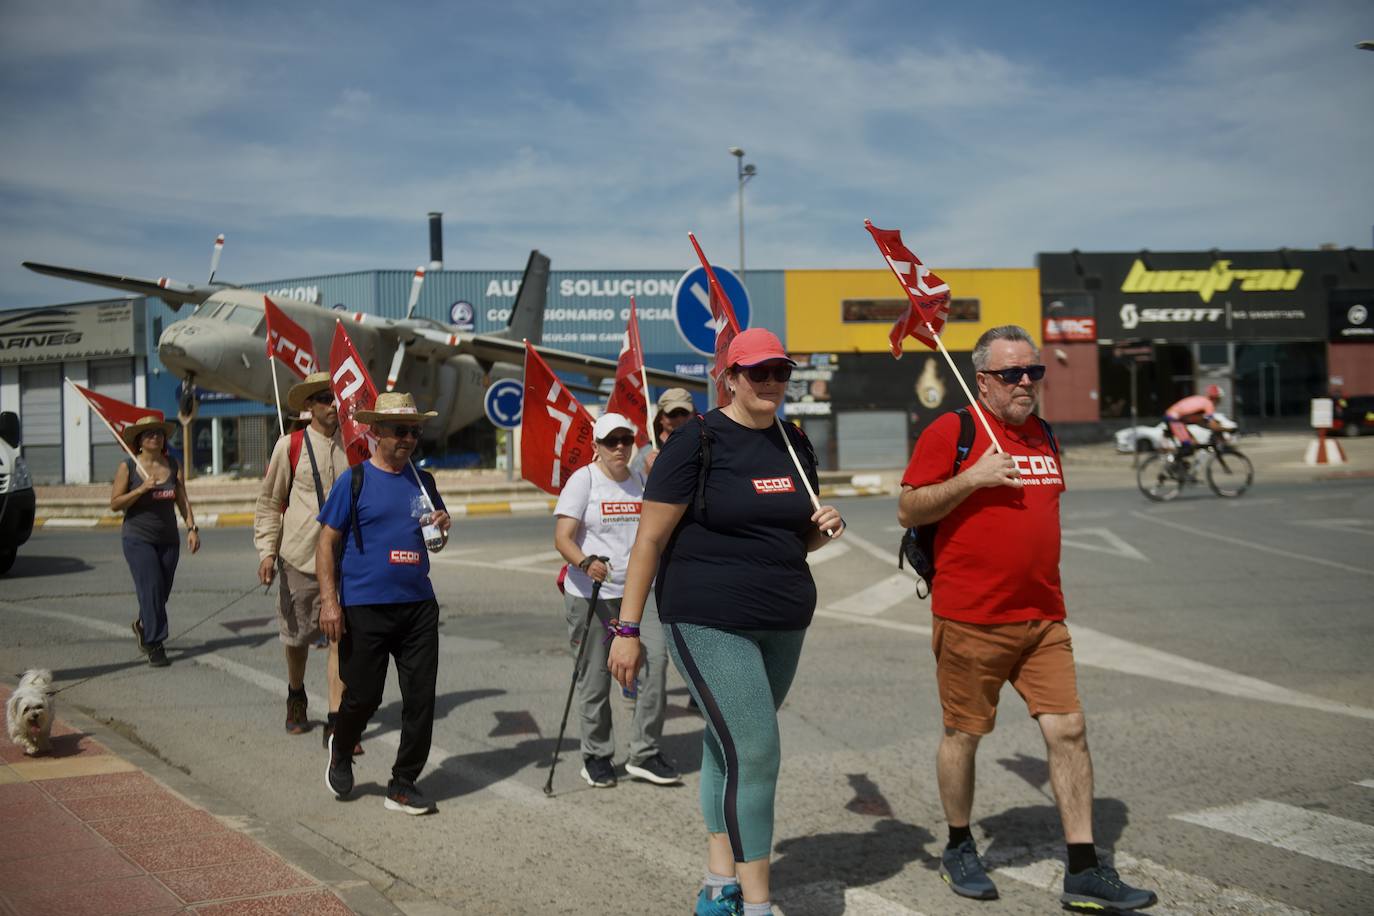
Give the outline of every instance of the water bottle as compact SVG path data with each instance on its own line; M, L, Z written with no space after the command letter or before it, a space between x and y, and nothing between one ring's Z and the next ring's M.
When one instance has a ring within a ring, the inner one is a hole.
M437 552L443 545L443 536L439 527L432 522L432 515L426 514L420 519L425 546L431 552Z

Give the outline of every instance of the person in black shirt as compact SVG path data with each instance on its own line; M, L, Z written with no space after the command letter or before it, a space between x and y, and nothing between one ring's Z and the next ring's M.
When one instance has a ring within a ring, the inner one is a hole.
M661 620L668 632L668 649L706 720L700 796L709 837L707 878L696 903L696 916L736 913L758 916L770 913L769 861L780 747L776 711L788 692L817 599L806 556L842 532L844 524L836 508L812 502L817 480L814 455L801 431L776 419L793 364L772 332L757 327L738 334L727 353L730 403L674 431L652 467L607 666L622 685L632 682L641 659L637 625L652 581ZM710 440L702 500L697 496L703 468L703 436Z

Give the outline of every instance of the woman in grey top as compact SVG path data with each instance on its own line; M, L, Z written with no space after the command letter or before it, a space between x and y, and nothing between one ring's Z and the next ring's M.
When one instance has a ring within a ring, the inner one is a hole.
M165 667L170 663L162 646L168 635L166 604L172 588L180 547L175 514L179 510L187 524L187 545L193 554L200 548L200 538L177 462L164 450L174 424L149 415L127 426L120 434L137 458L126 458L116 469L110 500L110 510L124 513L122 536L124 554L129 565L139 604L139 617L132 622L132 629L151 667Z

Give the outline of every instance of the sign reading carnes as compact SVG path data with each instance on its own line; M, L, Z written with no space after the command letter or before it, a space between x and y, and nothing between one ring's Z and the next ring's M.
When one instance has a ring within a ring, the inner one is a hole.
M1141 259L1136 259L1121 286L1122 293L1196 293L1203 303L1209 303L1217 292L1227 292L1235 283L1242 292L1275 292L1296 290L1304 273L1301 269L1233 268L1231 260L1215 260L1207 270L1185 269L1149 270Z
M113 301L0 312L0 364L29 363L111 356L138 355L136 325L141 325L142 300L122 299ZM135 302L140 312L135 313Z

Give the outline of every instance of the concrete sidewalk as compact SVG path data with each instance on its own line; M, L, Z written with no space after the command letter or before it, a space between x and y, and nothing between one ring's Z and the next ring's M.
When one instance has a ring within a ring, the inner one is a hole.
M62 706L58 695L51 753L30 758L6 739L0 748L0 915L9 916L99 916L188 913L221 916L255 916L259 914L401 916L401 912L363 879L301 840L269 827L113 732ZM0 699L7 699L12 687L0 684Z

